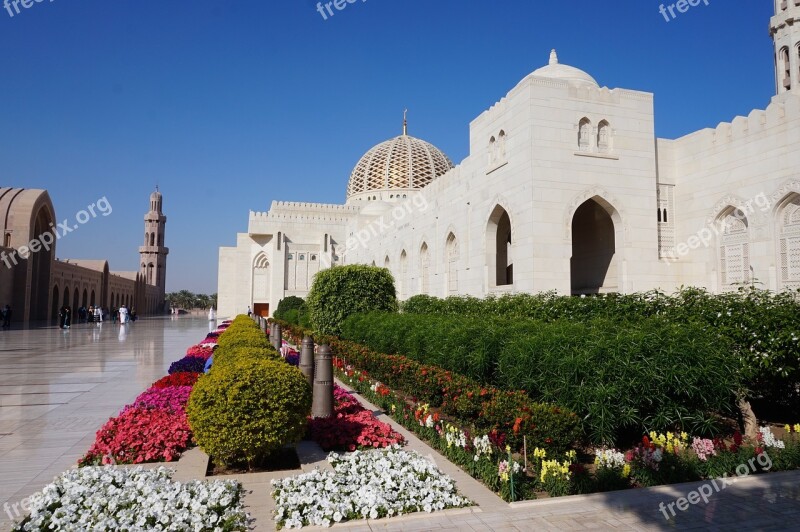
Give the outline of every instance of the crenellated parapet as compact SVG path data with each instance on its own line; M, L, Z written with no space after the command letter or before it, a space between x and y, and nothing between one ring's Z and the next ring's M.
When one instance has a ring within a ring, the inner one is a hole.
M790 93L786 93L773 99L769 106L764 110L755 109L746 116L737 116L730 122L722 122L715 128L706 128L674 140L677 150L691 153L698 153L727 148L731 144L747 143L766 132L770 130L778 130L800 122L800 97Z

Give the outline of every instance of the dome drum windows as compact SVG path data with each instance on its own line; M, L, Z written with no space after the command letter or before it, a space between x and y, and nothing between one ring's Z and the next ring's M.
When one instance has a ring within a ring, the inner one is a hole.
M619 157L613 154L613 148L614 132L608 120L604 119L599 122L595 129L592 122L589 118L585 116L578 121L575 127L577 146L577 150L574 155L597 157L617 160Z

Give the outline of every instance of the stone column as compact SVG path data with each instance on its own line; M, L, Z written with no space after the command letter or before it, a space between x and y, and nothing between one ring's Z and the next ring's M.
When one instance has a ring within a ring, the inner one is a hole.
M276 323L274 330L274 337L271 338L273 347L280 352L282 345L282 329L280 325Z
M312 417L317 418L330 418L333 414L333 382L332 353L331 348L327 345L320 345L315 362L313 392L312 413Z
M312 338L306 335L303 339L299 363L299 368L308 380L309 384L313 387L314 381L314 342Z

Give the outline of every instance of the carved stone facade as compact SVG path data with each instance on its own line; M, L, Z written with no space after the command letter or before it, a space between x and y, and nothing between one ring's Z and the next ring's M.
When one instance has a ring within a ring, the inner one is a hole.
M671 292L682 286L701 286L715 292L732 291L747 283L777 291L800 288L800 149L800 34L794 21L800 19L800 0L776 0L776 15L770 21L777 51L791 47L788 79L776 55L778 87L768 107L674 140L655 137L653 93L600 86L590 74L561 63L553 51L548 65L536 70L469 124L470 154L457 166L431 173L431 163L418 167L401 147L420 142L404 136L378 145L365 156L371 161L380 152L381 165L358 164L351 178L345 205L288 204L275 201L267 214L251 214L248 232L238 235L236 247L220 248L219 291L220 316L231 316L256 303L267 314L287 295L305 296L316 268L286 265L300 253L320 255L319 268L354 263L382 265L393 272L401 299L418 294L484 296L502 293L555 291L561 294L625 293L655 289ZM254 298L254 266L261 255L269 262L268 279ZM415 171L420 171L425 186L416 186ZM426 142L417 149L441 153Z

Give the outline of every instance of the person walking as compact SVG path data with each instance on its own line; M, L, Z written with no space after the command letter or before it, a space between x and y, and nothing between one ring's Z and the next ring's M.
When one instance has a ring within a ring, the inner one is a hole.
M102 323L103 319L102 315L102 311L100 307L98 305L94 310L94 321L97 323Z
M3 309L2 315L3 321L2 328L6 329L10 328L11 324L12 309L7 303Z
M252 313L251 307L249 306L248 305L247 312L247 316L250 317L251 317Z
M71 326L71 309L69 306L65 306L67 307L64 307L64 311L63 328L68 330Z
M115 324L117 323L118 315L119 313L117 308L112 308L111 313L112 323Z

